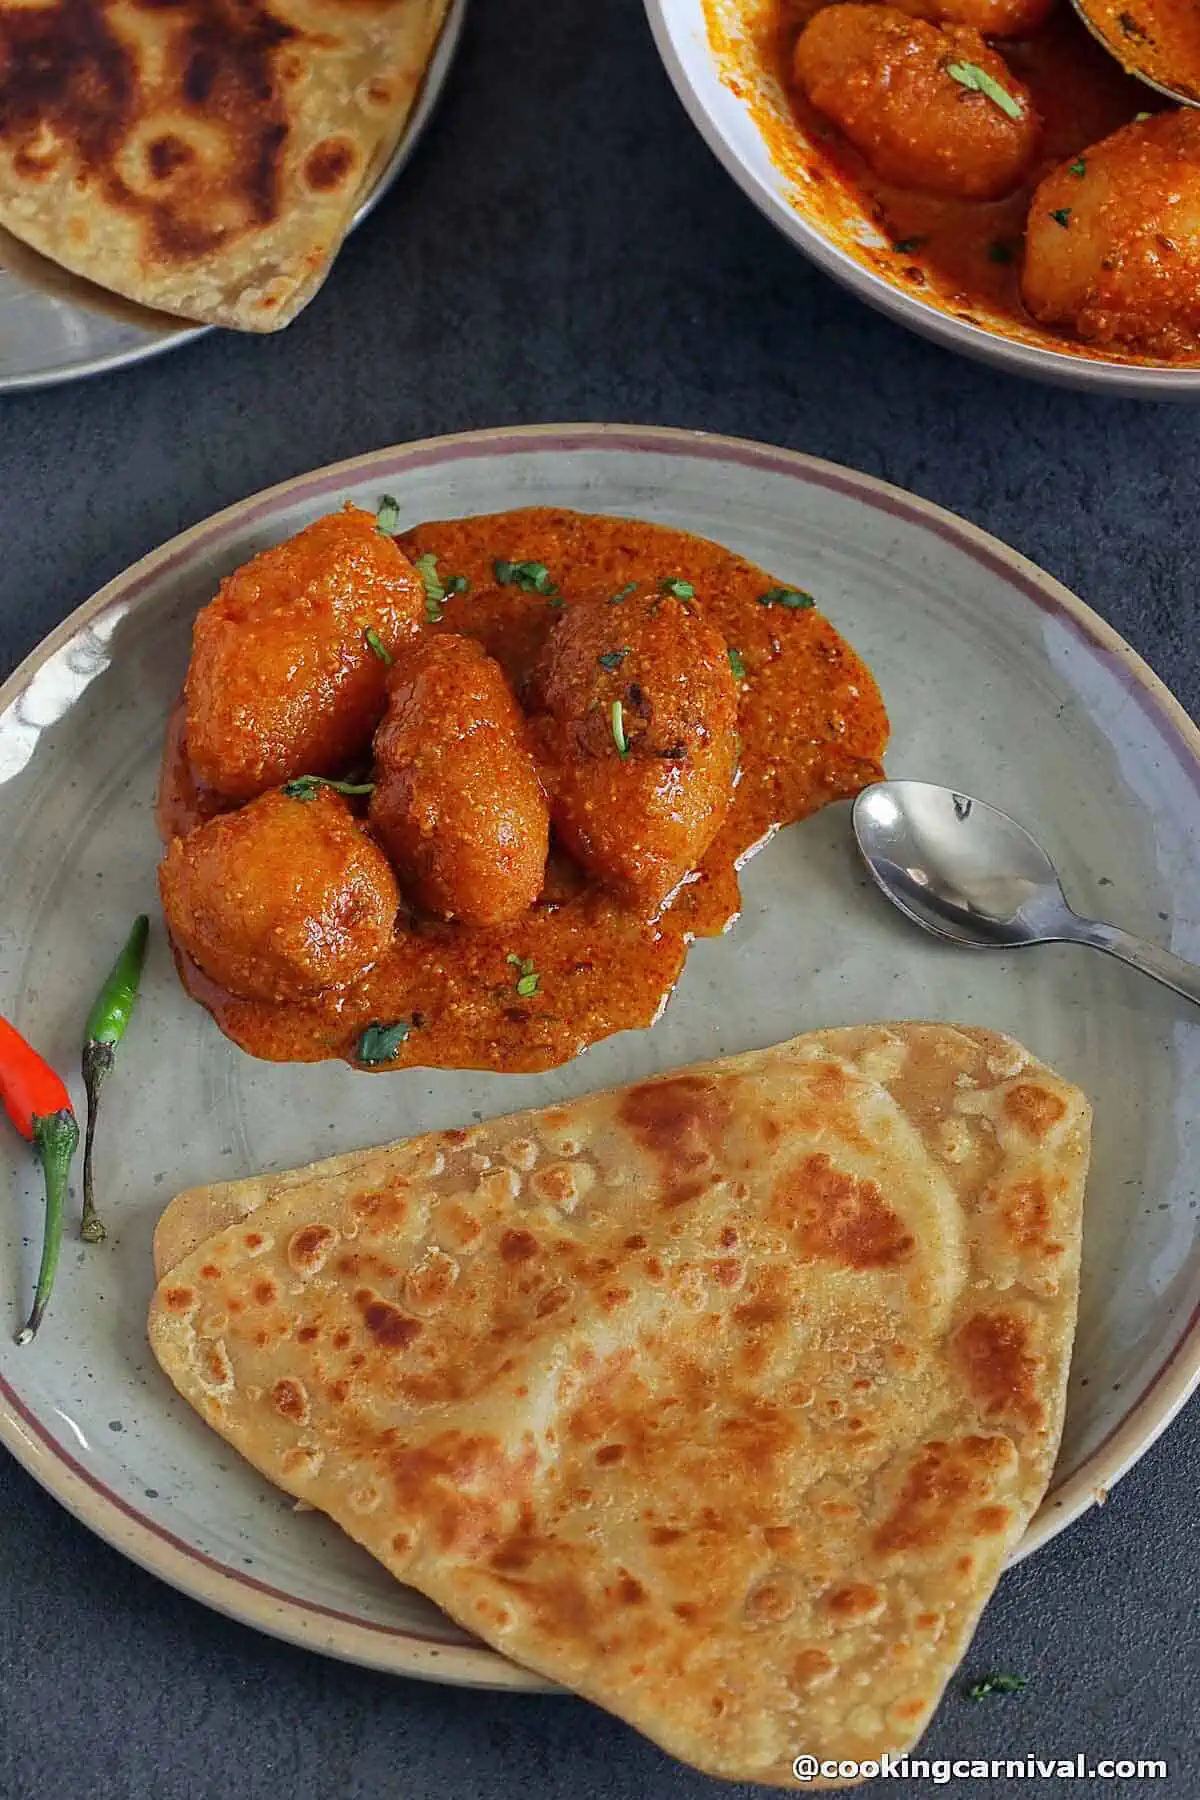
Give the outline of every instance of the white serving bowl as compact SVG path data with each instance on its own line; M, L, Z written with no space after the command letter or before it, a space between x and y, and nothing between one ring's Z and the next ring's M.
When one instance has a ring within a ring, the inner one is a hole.
M819 267L871 305L924 336L962 353L1044 381L1149 399L1200 399L1200 365L1170 364L1101 353L979 303L968 312L929 275L918 293L906 282L882 235L857 197L831 173L814 177L811 169L829 170L820 148L795 119L778 84L756 55L749 30L770 0L645 0L649 21L666 69L694 124L723 165L764 214ZM719 50L714 44L711 28L714 21L726 40Z

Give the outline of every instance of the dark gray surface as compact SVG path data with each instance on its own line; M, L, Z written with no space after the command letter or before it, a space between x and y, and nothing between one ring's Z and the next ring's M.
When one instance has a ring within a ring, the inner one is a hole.
M776 441L886 476L994 531L1080 592L1140 649L1194 714L1200 713L1196 484L1200 418L1191 408L1102 401L1030 385L952 358L870 313L810 269L752 210L695 137L658 66L637 0L478 0L446 102L408 176L344 252L333 280L307 313L276 341L213 335L175 356L92 384L11 399L0 408L0 673L101 583L169 534L249 492L320 463L414 436L505 422L603 418L703 427ZM582 1702L450 1692L351 1669L257 1636L173 1594L75 1526L8 1457L0 1457L0 1800L52 1800L83 1789L94 1800L332 1800L671 1795L687 1800L737 1791L688 1772ZM1184 1800L1200 1794L1194 1711L1198 1677L1194 1407L1109 1500L1000 1587L965 1667L1016 1669L1032 1678L1024 1695L972 1704L955 1684L924 1744L930 1756L1159 1756L1172 1763L1167 1782L1037 1781L1026 1791L1077 1796L1140 1790ZM889 1782L881 1793L997 1796L1022 1790L1005 1780Z

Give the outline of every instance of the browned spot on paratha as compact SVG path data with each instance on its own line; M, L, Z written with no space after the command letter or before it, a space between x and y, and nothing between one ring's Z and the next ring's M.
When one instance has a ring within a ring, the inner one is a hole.
M1040 1396L1042 1358L1033 1350L1031 1325L1023 1313L1010 1309L978 1312L959 1327L953 1339L953 1357L965 1383L986 1418L1019 1419L1035 1429L1043 1422L1044 1410Z
M748 1593L743 1610L746 1617L752 1623L763 1625L780 1624L792 1615L798 1603L797 1585L791 1573L785 1570L759 1581Z
M1008 1241L1018 1251L1052 1259L1063 1254L1066 1247L1052 1236L1062 1190L1062 1181L1055 1181L1053 1190L1047 1177L1039 1172L1027 1180L1014 1183L1000 1193L1000 1211Z
M502 1233L499 1243L499 1255L505 1263L514 1264L526 1262L538 1255L540 1246L536 1237L529 1231L512 1229Z
M324 1266L329 1254L340 1235L335 1229L325 1224L314 1223L304 1227L292 1234L288 1243L287 1255L289 1264L295 1272L308 1276L314 1275Z
M700 1170L710 1167L731 1115L730 1098L723 1084L698 1076L680 1076L646 1083L628 1090L620 1103L620 1116L638 1144L652 1155L660 1170L660 1205L668 1208L699 1196L704 1186L695 1179Z
M878 1617L886 1607L885 1595L875 1584L864 1582L850 1582L831 1590L824 1598L824 1607L836 1624L848 1626L860 1624Z
M199 1361L205 1383L211 1388L232 1388L234 1381L233 1369L225 1346L221 1341L201 1344Z
M563 1286L555 1286L541 1295L537 1301L535 1310L537 1318L548 1318L568 1304L571 1298L570 1290Z
M817 1647L810 1647L802 1650L794 1657L788 1672L788 1680L790 1685L803 1691L823 1683L833 1675L836 1665L829 1653Z
M376 1344L387 1349L403 1349L409 1347L418 1337L424 1328L420 1320L409 1315L370 1289L360 1289L355 1294L355 1301L361 1313L364 1325Z
M302 1382L290 1377L280 1377L272 1386L271 1399L276 1411L283 1417L300 1424L307 1422L310 1410L308 1394Z
M829 1260L857 1270L892 1268L907 1261L915 1244L902 1219L887 1205L877 1184L835 1168L828 1154L811 1154L785 1172L774 1189L772 1217L796 1235L798 1253L806 1258Z
M1005 1437L973 1435L950 1441L936 1440L926 1444L910 1467L894 1509L875 1533L875 1548L882 1552L922 1550L959 1539L970 1513L980 1502L990 1499L999 1478L1012 1471L1016 1456L1011 1442Z
M1008 1120L1031 1137L1041 1138L1066 1116L1066 1103L1059 1095L1032 1082L1021 1082L1009 1088L1004 1097L1004 1112Z
M399 1182L388 1188L366 1191L355 1196L350 1203L350 1210L363 1229L371 1236L385 1236L401 1227L407 1215L409 1202L406 1183Z
M305 176L310 188L319 192L330 192L344 183L354 170L356 160L354 146L343 138L331 138L322 141L310 151L305 161Z
M168 133L151 141L146 147L146 160L152 178L156 181L165 181L194 160L195 152L192 146L178 136Z
M530 1491L538 1456L531 1444L516 1456L508 1455L497 1437L451 1430L438 1435L426 1445L397 1447L390 1452L387 1465L396 1502L402 1514L425 1519L439 1548L477 1553L491 1549L503 1539L505 1518L515 1518L520 1504Z
M530 1176L529 1189L535 1197L564 1210L570 1210L577 1203L582 1191L581 1176L575 1165L568 1162L555 1162L547 1165Z
M459 1266L455 1260L436 1247L430 1247L415 1266L405 1275L404 1296L407 1304L419 1312L434 1313L445 1304L459 1276Z

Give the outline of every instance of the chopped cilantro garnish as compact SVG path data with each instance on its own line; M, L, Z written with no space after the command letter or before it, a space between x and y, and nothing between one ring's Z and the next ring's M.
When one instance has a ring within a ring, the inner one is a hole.
M1022 104L986 71L974 63L964 61L946 64L946 73L967 90L981 93L1011 119L1020 120L1024 115Z
M693 584L674 578L665 578L659 583L661 593L683 600L694 599L695 590Z
M395 498L389 495L382 495L377 506L377 528L383 535L394 536L398 530L400 518L400 508Z
M465 592L469 589L470 583L466 577L459 575L441 577L438 572L436 555L427 552L415 560L414 566L421 575L425 591L425 603L426 617L429 623L439 623L443 616L442 605L445 600L454 595Z
M619 668L624 659L629 653L629 646L622 649L604 652L598 656L597 660L600 667L609 672L614 672Z
M357 1061L368 1066L381 1064L393 1061L409 1035L411 1028L409 1022L401 1020L388 1024L374 1022L360 1034L355 1054Z
M322 787L345 795L354 796L373 794L375 786L374 782L354 783L311 775L306 775L295 778L284 784L281 791L286 797L305 802L311 801Z
M637 589L637 581L631 581L609 597L609 604L620 604Z
M427 620L431 623L439 623L443 616L441 603L446 599L446 589L438 574L436 556L428 551L416 559L414 565L421 576L425 590L425 607Z
M1087 166L1086 159L1082 156L1069 165L1069 172L1077 177L1081 178L1086 174Z
M814 597L806 591L783 587L773 587L757 597L757 604L764 606L778 605L788 609L807 609L815 606Z
M522 958L514 953L509 952L506 961L517 969L516 992L522 998L531 998L539 991L540 977L531 958Z
M1028 1684L1028 1678L1019 1675L1004 1673L993 1673L970 1685L967 1690L967 1696L973 1700L979 1700L993 1693L1007 1694L1022 1691Z
M373 627L367 627L364 633L364 639L367 646L381 662L390 666L394 659L383 643L377 630Z
M516 563L498 558L493 565L496 581L501 585L514 585L525 591L538 593L546 597L558 594L557 586L551 581L546 565L531 561Z
M747 670L741 651L730 646L727 651L728 661L733 674L738 681L747 678Z
M1059 226L1065 229L1069 228L1069 223L1071 215L1071 208L1066 207L1052 210L1049 215Z

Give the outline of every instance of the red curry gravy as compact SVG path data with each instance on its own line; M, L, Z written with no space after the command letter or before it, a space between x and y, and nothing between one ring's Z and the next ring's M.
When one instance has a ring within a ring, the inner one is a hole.
M895 186L879 178L839 130L811 105L791 76L792 52L803 25L830 0L774 0L755 33L755 51L786 93L796 120L820 147L824 170L808 159L810 175L833 176L857 195L893 246L874 255L887 277L919 291L932 282L942 302L969 322L977 322L971 308L1008 314L1043 335L1049 330L1030 319L1021 302L1018 283L1025 226L1033 190L1046 174L1137 117L1162 105L1147 87L1121 71L1062 0L1041 29L1024 40L996 40L1015 75L1028 86L1043 124L1041 157L1028 182L998 202L983 202L933 195ZM782 167L795 161L795 144L780 142L787 128L778 118L756 110L756 119ZM710 0L713 43L723 48L729 43L718 16L721 9ZM1138 0L1142 5L1170 5L1172 0Z
M183 984L242 1049L270 1061L356 1060L357 1041L368 1024L407 1021L413 1028L387 1067L419 1066L525 1072L555 1067L612 1032L652 1024L675 983L694 937L720 935L741 908L736 869L778 828L879 779L889 723L871 672L816 608L761 603L778 581L725 548L679 530L623 519L542 508L418 526L396 540L411 559L432 551L441 580L461 574L470 587L444 601L442 620L429 628L474 636L502 663L518 696L561 608L589 600L607 603L631 582L653 592L668 580L692 584L695 604L739 657L740 778L726 823L699 868L657 921L639 919L558 850L552 850L543 896L520 922L502 929L480 929L409 913L401 917L390 952L352 985L307 1004L254 1002L231 997L175 952ZM223 809L219 799L199 786L188 767L181 704L168 729L159 798L159 829L167 841ZM544 563L558 592L551 597L495 582L495 560ZM537 972L537 993L518 995L521 966ZM612 603L614 644L620 643L620 601Z

